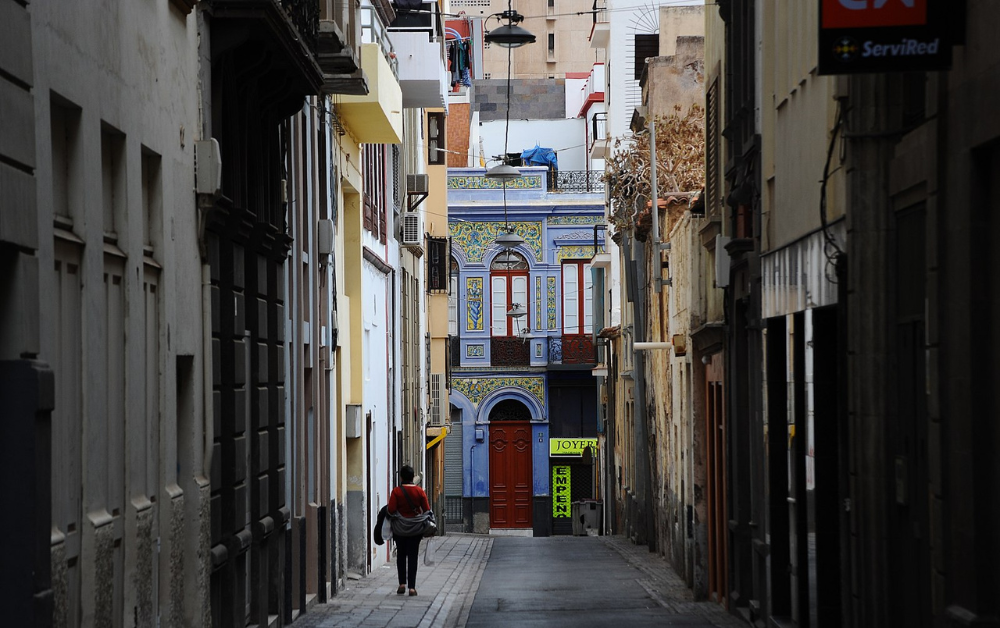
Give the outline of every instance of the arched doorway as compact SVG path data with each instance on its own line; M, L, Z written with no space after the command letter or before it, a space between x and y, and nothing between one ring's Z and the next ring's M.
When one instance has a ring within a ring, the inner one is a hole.
M530 418L530 410L522 403L515 400L505 400L498 403L490 412L490 452L489 465L490 487L490 525L494 528L532 528L532 446Z

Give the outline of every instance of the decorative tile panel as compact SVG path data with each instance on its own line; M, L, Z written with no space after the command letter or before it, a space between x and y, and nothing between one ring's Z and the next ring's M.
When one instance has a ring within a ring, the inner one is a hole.
M588 260L594 257L594 246L592 245L581 245L559 246L557 254L557 261L585 259ZM601 253L605 252L605 246L598 246L598 252Z
M556 310L556 277L547 277L547 329L552 330L557 329Z
M593 231L574 231L576 232L565 233L555 238L555 242L568 241L574 241L586 243L588 242L592 243L594 240L594 236ZM603 244L603 234L598 234L598 241L599 245Z
M486 178L482 175L472 175L468 176L447 176L447 189L468 190L502 190L504 186L500 180ZM515 190L543 189L543 178L541 174L528 174L507 182L506 189Z
M451 222L448 227L454 244L464 251L467 264L481 264L486 250L493 245L498 234L502 233L505 225L501 222L473 222ZM525 240L525 245L531 249L536 260L542 260L542 222L512 222L509 224L515 228L515 232Z
M468 358L478 358L485 357L485 345L481 344L469 344L466 348Z
M572 215L570 216L557 216L548 218L546 222L550 225L581 225L604 224L606 223L604 215Z
M541 330L543 321L542 310L543 297L542 294L542 278L538 276L534 279L536 280L535 291L535 300L536 309L534 321L537 328Z
M454 389L468 398L473 405L478 406L481 401L491 393L504 388L518 388L534 396L542 407L545 407L544 392L544 379L540 377L508 377L486 378L463 378L453 377L452 382Z
M549 362L555 364L561 363L563 361L562 352L562 337L549 337Z
M483 302L483 278L479 277L469 277L467 280L467 295L466 299L467 311L467 330L472 331L482 331L484 327Z

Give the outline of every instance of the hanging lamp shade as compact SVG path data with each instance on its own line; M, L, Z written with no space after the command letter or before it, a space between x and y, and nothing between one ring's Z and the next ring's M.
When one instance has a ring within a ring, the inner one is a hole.
M513 304L511 309L506 312L507 317L514 318L521 318L527 315L527 312L525 308L518 303Z
M524 243L524 239L516 233L512 231L498 235L494 241L504 249L512 249Z
M484 38L486 42L508 48L514 48L533 43L536 41L536 37L531 33L525 29L513 23L508 23L493 30L486 34Z
M503 181L511 181L519 178L522 174L515 168L505 163L493 167L487 170L484 176L488 179Z

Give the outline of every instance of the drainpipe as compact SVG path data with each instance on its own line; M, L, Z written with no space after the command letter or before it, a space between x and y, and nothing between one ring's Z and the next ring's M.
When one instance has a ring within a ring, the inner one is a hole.
M205 256L202 262L202 315L204 355L202 364L203 394L203 407L202 411L203 431L203 470L204 476L208 481L212 476L212 470L214 443L214 439L213 366L211 314L211 276L210 265Z
M655 119L647 108L647 114L650 118L649 122L651 178L651 190L652 246L652 250L654 254L654 270L656 274L654 281L654 289L656 293L661 293L663 285L671 286L673 281L668 277L665 281L662 277L661 251L670 251L670 243L661 243L659 228L658 195L659 196L657 174L658 168L656 150L656 140Z
M474 532L475 510L474 506L475 502L474 475L474 455L475 443L470 448L470 490L469 494L470 498L470 509L472 517L469 522L471 530ZM473 432L473 438L475 438L475 432Z

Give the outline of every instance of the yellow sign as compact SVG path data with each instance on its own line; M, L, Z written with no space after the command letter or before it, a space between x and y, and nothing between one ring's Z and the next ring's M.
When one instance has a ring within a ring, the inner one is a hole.
M551 456L582 456L586 447L590 447L592 451L592 455L596 455L598 447L598 442L596 438L589 439L585 438L553 438L549 440Z
M553 518L571 518L571 495L570 474L571 468L568 466L554 466L552 469L552 484Z

